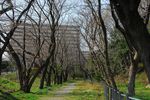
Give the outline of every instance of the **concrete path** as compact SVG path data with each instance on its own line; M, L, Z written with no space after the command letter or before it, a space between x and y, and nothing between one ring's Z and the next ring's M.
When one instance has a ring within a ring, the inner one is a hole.
M74 90L76 86L75 87L75 83L70 83L70 84L61 88L60 90L56 91L57 92L53 95L55 96L49 99L52 100L65 100L64 96L65 98L65 94L66 95L70 93Z
M75 90L75 83L70 83L69 85L65 86L61 89L57 91L56 91L55 95L57 96L61 96L71 93L74 88Z

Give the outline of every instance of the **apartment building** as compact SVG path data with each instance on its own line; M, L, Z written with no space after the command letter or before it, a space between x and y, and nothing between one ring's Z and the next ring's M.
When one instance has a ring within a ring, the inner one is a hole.
M39 26L32 24L27 23L19 25L14 34L10 42L10 43L14 49L20 56L21 60L23 57L21 56L25 56L26 57L26 61L30 63L34 58L34 57L38 55L39 60L40 60L44 61L47 57L49 55L49 51L51 43L51 37L50 39L51 33L50 26L47 24L46 24ZM62 59L64 62L62 63L69 63L72 65L78 65L79 63L79 57L80 39L79 35L80 33L80 27L76 26L66 25L61 25L56 28L55 36L56 40L56 50L55 48L56 61L57 63L61 63Z

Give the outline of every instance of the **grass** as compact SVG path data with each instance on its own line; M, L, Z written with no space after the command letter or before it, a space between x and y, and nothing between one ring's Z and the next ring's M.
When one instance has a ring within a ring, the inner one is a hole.
M150 90L150 88L146 88L146 87L148 84L147 78L145 73L144 73L137 75L137 77L138 80L136 80L136 97L141 99L144 100L150 100L150 94L149 96Z
M69 81L65 83L62 85L53 85L50 87L45 87L44 89L40 90L39 87L39 83L40 79L38 77L36 80L33 85L32 90L31 88L31 93L25 93L21 91L19 91L19 84L16 78L16 74L14 73L10 73L12 74L2 75L0 78L0 100L49 100L50 97L53 97L55 92L60 89L60 87L66 86L67 84L76 82L76 87L73 91L73 92L68 94L64 96L65 100L104 100L103 91L103 87L99 85L101 84L94 82L95 83L91 83L90 81L82 81L78 80L74 81ZM144 100L150 100L150 94L149 96L150 90L150 88L146 88L147 84L148 84L146 76L144 73L140 73L142 74L138 74L136 78L136 86L135 91L136 89L136 96L134 97ZM127 83L128 77L117 77L117 85L121 91L127 93ZM9 92L10 94L7 93Z
M67 83L65 83L61 85L53 85L50 87L46 87L43 89L39 89L39 86L40 78L37 78L34 83L31 89L31 93L25 93L21 91L19 91L19 87L20 87L15 73L10 73L6 75L2 75L0 78L0 100L40 100L41 98L48 97L52 96L54 91L55 91L59 88L65 85L67 85ZM44 100L43 98L42 100Z
M135 90L136 94L135 97L142 100L150 100L150 96L149 94L150 92L150 88L146 88L146 87L148 84L147 79L145 73L141 73L136 76ZM117 84L119 88L119 90L120 90L125 93L127 93L127 83L128 85L127 80L128 80L127 77L121 78L123 77L119 77L118 79L117 77Z
M15 82L13 82L4 78L0 78L0 90L4 90L4 92L5 92L10 90L15 91L19 89L18 86L19 84Z
M12 93L13 96L19 100L36 100L40 97L39 96L38 94L30 93L26 93L20 91Z
M39 87L40 78L37 78L34 83L31 89L31 93L25 93L21 91L17 91L19 90L19 85L18 81L16 77L16 73L8 73L10 74L3 75L0 78L0 100L49 100L49 98L54 96L54 93L62 87L68 84L68 83L72 83L76 82L76 89L71 93L64 96L65 100L104 100L103 93L103 89L98 82L97 84L96 82L92 83L89 81L78 81L80 80L72 81L72 80L67 82L62 85L53 85L50 87L45 87L44 89L40 90ZM145 88L145 81L141 80L146 77L142 74L137 76L136 87L136 97L141 98L144 100L148 100L150 98L149 94L150 90ZM121 81L116 82L119 83L118 86L119 87L121 91L126 92L127 86L127 78L122 78ZM13 92L9 94L6 93L9 92ZM143 92L141 95L141 91Z
M19 91L20 86L19 85L18 80L16 78L16 74L14 73L10 73L6 75L2 75L0 78L0 100L37 100L38 98L38 94L37 94L33 92L29 93L25 93L21 91ZM33 85L33 91L36 87L36 84Z

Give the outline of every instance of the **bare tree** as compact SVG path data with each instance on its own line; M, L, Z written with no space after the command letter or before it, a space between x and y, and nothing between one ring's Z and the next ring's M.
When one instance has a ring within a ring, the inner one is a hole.
M85 14L83 10L81 14L82 17L80 19L81 23L79 24L85 32L81 34L89 47L90 52L93 59L94 64L97 66L101 74L103 80L104 80L109 84L116 88L117 88L114 78L114 76L110 67L108 52L108 39L106 27L103 20L101 13L101 6L97 6L97 5L101 5L101 3L100 1L96 1L86 0L85 4L86 4L85 10L86 8Z
M48 72L47 82L47 86L50 86L51 84L51 72L53 67L54 69L55 65L55 56L56 40L56 30L60 29L59 28L59 20L62 14L64 4L66 0L61 1L57 0L59 1L49 0L51 1L47 0L47 9L43 10L44 9L40 8L45 17L46 17L49 24L50 32L51 32L50 37L50 43L48 49L49 47L48 53L52 56L50 57L49 58L49 63L47 63L43 71L43 74L41 80L40 88L43 88L44 84L44 80L46 75L46 72ZM50 63L50 68L48 68L48 66ZM47 13L48 12L50 13Z
M1 29L0 31L1 35L0 35L2 39L1 40L0 42L3 44L0 50L0 66L2 62L2 56L5 51L6 48L9 43L9 41L13 35L14 32L18 26L21 22L22 21L20 21L23 15L28 11L35 0L31 0L29 1L27 6L25 7L27 8L25 8L21 11L16 19L15 20L14 13L14 9L12 9L13 4L12 4L11 0L7 0L7 1L7 2L10 6L7 8L5 8L1 10L4 11L4 12L1 14L5 14L7 18L11 21L12 25L10 28L10 30L7 30L7 33L6 31ZM12 19L8 13L7 15L7 11L9 11L10 7L12 10ZM5 12L4 9L9 9L7 10ZM4 4L6 1L6 0L5 0L4 0ZM0 69L0 74L1 72L1 67ZM3 7L3 4L2 5Z
M37 34L36 36L31 33L36 33L36 31L37 29L31 31L29 24L26 23L26 19L23 24L21 24L15 32L13 38L12 36L11 42L8 46L9 51L13 58L16 63L16 64L18 71L19 78L20 84L20 90L24 91L25 92L30 92L30 90L37 76L41 71L44 68L40 66L39 67L37 60L39 56L39 52L40 53L43 46L45 40L41 41L41 43L39 47L37 48L31 48L35 45L33 45L38 38L37 39ZM35 70L35 65L37 68L37 70ZM23 34L18 34L18 32L22 33ZM36 25L34 25L33 30L35 26ZM33 71L34 70L36 71Z

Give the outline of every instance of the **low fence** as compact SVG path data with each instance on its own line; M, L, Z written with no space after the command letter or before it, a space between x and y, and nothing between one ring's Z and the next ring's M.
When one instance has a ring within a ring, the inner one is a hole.
M121 92L105 84L104 85L104 92L105 100L142 100L140 99L135 98L128 96L128 95Z

